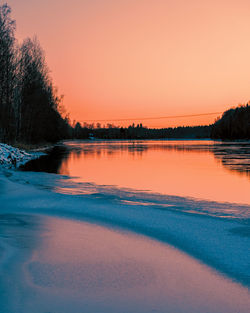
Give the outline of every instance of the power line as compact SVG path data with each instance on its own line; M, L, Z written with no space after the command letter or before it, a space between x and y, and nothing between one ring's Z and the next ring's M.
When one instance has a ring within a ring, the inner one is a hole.
M204 116L221 114L224 112L211 112L209 113L205 113L195 114L185 115L167 116L153 117L129 118L113 119L109 119L91 120L83 120L80 122L110 122L129 121L133 121L152 120L167 119L176 118L193 117Z

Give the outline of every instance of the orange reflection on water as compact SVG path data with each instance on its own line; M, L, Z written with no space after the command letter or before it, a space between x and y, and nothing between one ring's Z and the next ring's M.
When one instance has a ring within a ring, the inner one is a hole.
M227 170L220 159L216 158L210 147L212 143L208 141L173 141L168 142L164 141L130 142L121 142L71 143L72 146L76 145L78 148L70 153L69 157L63 161L60 171L60 173L76 177L74 180L84 182L92 182L102 185L116 185L120 187L126 187L141 190L146 190L171 195L185 196L218 201L250 204L250 183L248 175L238 175L242 172ZM198 146L203 145L202 149Z

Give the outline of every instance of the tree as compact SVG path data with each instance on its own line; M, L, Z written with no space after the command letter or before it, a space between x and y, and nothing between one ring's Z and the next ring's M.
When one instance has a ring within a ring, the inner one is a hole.
M20 101L18 119L19 137L19 141L31 143L42 142L54 142L64 137L68 127L67 122L67 118L63 119L58 111L62 99L63 98L57 95L57 91L54 87L50 78L48 69L45 60L44 52L41 47L39 42L36 37L32 39L26 38L20 48Z
M15 133L15 120L14 95L16 79L16 54L15 35L15 21L11 17L11 9L7 4L3 4L0 8L0 139L3 141L10 141L14 139Z

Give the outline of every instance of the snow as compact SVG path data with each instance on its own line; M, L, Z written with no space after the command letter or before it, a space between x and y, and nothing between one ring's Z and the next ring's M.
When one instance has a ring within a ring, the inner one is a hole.
M24 164L29 161L42 155L44 153L38 152L33 152L29 153L27 152L3 143L0 143L0 167L5 168L14 168Z
M43 313L47 312L60 313L108 313L112 312L119 313L150 313L154 312L163 313L167 312L176 313L249 313L250 291L236 283L228 280L193 258L168 245L131 233L112 229L91 223L41 215L7 214L1 217L1 224L0 233L6 235L2 241L9 242L5 264L1 272L0 293L0 313Z
M136 204L134 193L134 204L114 199L113 188L109 197L106 189L106 195L95 194L79 195L58 193L57 183L49 188L37 185L39 181L44 184L46 180L50 181L54 175L42 173L27 173L23 176L22 172L8 170L0 176L0 214L18 213L33 214L43 214L52 216L65 217L77 220L89 221L131 231L172 245L217 270L228 277L241 283L246 286L250 286L250 253L249 218L222 218L196 214L188 212L189 200L182 203L176 199L176 204L172 198L170 210L165 206L154 206L140 203L140 199ZM192 206L195 206L195 201L191 201L191 212L193 212ZM65 186L67 185L67 179L63 179ZM197 202L197 208L201 203ZM184 209L179 208L182 204ZM30 181L28 175L32 177ZM58 179L62 179L59 174Z

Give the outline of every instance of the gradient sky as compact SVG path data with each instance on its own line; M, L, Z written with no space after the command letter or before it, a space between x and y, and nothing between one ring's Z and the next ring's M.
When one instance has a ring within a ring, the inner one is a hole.
M247 102L250 98L250 0L244 0L93 0L6 0L13 10L13 16L17 22L17 38L21 39L36 34L46 52L47 62L56 86L58 86L60 93L65 95L64 103L72 118L78 120L144 117L191 114L222 111L237 104ZM153 127L202 124L213 122L215 116L206 117L145 121L144 124Z

